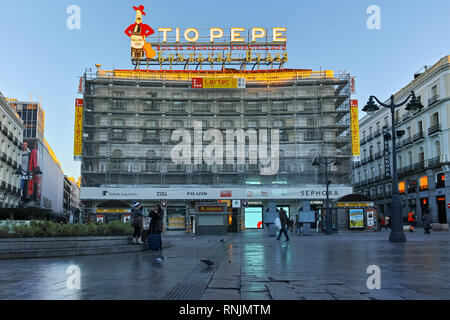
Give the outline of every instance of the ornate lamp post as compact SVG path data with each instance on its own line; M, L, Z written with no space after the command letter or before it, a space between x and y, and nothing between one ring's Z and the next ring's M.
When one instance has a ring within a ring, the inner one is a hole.
M328 166L332 164L336 165L340 165L341 163L339 158L320 157L316 157L312 165L316 166L320 166L322 163L325 167L325 171L326 189L326 227L325 234L330 235L332 232L332 217L331 212L329 206L329 186L331 182L328 177Z
M396 138L400 135L396 132L394 114L396 109L406 104L411 99L406 108L407 111L414 111L423 108L419 101L416 97L414 91L411 91L411 94L402 102L396 105L394 101L395 98L393 94L390 98L390 104L384 104L379 99L374 96L370 96L369 100L363 110L365 112L369 115L371 115L380 109L373 100L375 100L382 106L391 110L392 130L392 160L393 164L392 181L392 199L390 221L391 219L391 232L389 238L390 242L406 242L406 237L403 230L402 215L402 208L398 191L397 163L396 152Z

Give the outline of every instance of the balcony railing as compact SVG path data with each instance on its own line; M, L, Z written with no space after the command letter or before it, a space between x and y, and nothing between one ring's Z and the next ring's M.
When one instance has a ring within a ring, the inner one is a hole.
M441 127L440 124L438 124L431 126L428 130L428 135L432 135L433 134L441 131Z
M374 138L375 138L379 137L382 133L381 129L377 129L374 134Z
M421 170L425 168L425 163L424 161L420 161L414 164L414 170Z
M420 133L415 134L413 138L414 142L418 141L422 139L424 139L424 137L423 132L418 132Z
M375 159L379 159L383 157L383 153L381 152L377 152L375 155Z
M439 156L432 158L428 160L428 167L432 167L440 164L441 162L441 157Z
M403 144L401 145L405 146L411 144L413 142L413 138L411 137L407 137L409 138L406 138L403 140Z
M367 137L367 142L371 141L373 139L373 135L371 134L370 133Z
M428 100L428 106L430 106L439 100L440 96L439 95L435 95L429 99Z

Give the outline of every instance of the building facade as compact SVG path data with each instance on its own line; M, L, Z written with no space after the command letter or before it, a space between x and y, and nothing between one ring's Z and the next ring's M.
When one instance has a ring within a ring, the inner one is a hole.
M23 121L24 125L23 140L20 163L26 172L33 173L27 180L25 174L21 179L21 185L22 205L26 207L32 207L44 209L57 215L63 215L64 176L62 167L55 154L47 142L44 137L45 119L45 113L40 103L29 101L23 101L11 100L11 105ZM33 174L39 169L42 174Z
M446 56L424 71L415 75L415 79L395 94L395 103L403 101L413 89L424 108L415 112L407 112L404 106L396 110L394 117L397 130L405 131L403 136L397 140L397 166L399 178L399 190L402 200L404 218L410 210L414 210L420 219L424 212L429 212L433 223L447 223L450 217L450 210L447 205L450 201L449 164L450 144L449 136L450 114L450 56ZM390 215L390 209L392 190L390 174L391 170L389 166L392 161L392 146L389 140L386 145L383 133L383 127L387 127L391 133L391 113L389 109L381 107L374 115L363 117L360 122L361 142L361 161L354 164L354 170L353 179L356 192L365 194L375 199L379 212Z
M70 177L64 176L64 202L63 206L64 210L64 214L68 221L72 223L76 223L81 222L82 218L80 214L80 189L78 184L74 178Z
M197 202L225 202L246 228L262 228L264 213L271 201L285 207L290 215L296 215L303 201L311 201L313 208L319 212L326 196L324 167L313 166L313 159L318 156L340 157L342 165L330 167L330 198L335 199L351 192L350 80L349 74L334 75L332 71L314 72L310 70L283 69L252 71L212 71L100 70L95 74L85 74L84 91L81 198L88 212L94 217L100 212L107 212L106 221L118 220L132 200L139 200L147 207L160 202L166 204L167 228L181 229L185 227L183 220L194 209ZM246 84L239 88L197 88L197 79L231 79L238 79ZM265 150L270 159L260 158ZM220 142L211 149L212 141ZM123 201L123 207L118 208L118 201ZM215 160L208 163L208 155ZM181 148L180 141L186 143Z
M21 168L21 148L23 139L24 125L21 119L4 96L0 92L0 178L0 208L14 208L19 206L20 200L20 175L17 174L17 169Z

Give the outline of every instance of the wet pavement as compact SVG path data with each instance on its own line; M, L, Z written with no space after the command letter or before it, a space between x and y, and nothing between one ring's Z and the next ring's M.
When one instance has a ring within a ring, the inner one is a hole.
M166 236L173 245L163 251L164 261L161 265L154 263L158 255L147 252L76 257L0 261L0 299L152 299L239 300L266 300L352 299L356 300L383 299L450 299L449 232L434 232L430 235L424 235L420 229L413 233L407 233L408 243L392 243L388 241L389 231L366 233L346 233L329 235L315 234L306 237L291 235L291 241L277 240L273 237L266 236L263 231L249 231L239 234L224 236L207 236L195 237L182 235ZM72 265L80 267L81 289L68 289L67 284L67 268ZM381 289L368 289L367 282L370 275L366 270L371 264L379 267ZM199 259L209 259L215 262L215 266L207 267Z

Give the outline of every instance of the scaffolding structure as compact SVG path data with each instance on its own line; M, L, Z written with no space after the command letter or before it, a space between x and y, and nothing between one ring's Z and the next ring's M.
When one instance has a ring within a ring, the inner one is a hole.
M85 84L83 122L82 187L224 187L254 185L272 188L310 184L324 184L324 169L312 165L314 157L320 156L340 157L342 165L331 167L330 179L333 183L350 186L352 166L350 120L350 77L348 73L335 74L330 71L314 72L310 70L278 69L274 70L248 71L227 70L219 71L98 70L95 74L88 73L84 75ZM174 130L184 128L193 131L195 121L202 121L204 131L213 128L224 132L228 129L280 130L280 153L278 174L272 175L261 175L261 164L251 164L247 158L244 164L212 164L193 164L181 165L172 163L171 152L176 144L170 139ZM196 77L223 78L235 77L246 79L246 89L192 89L191 80Z

